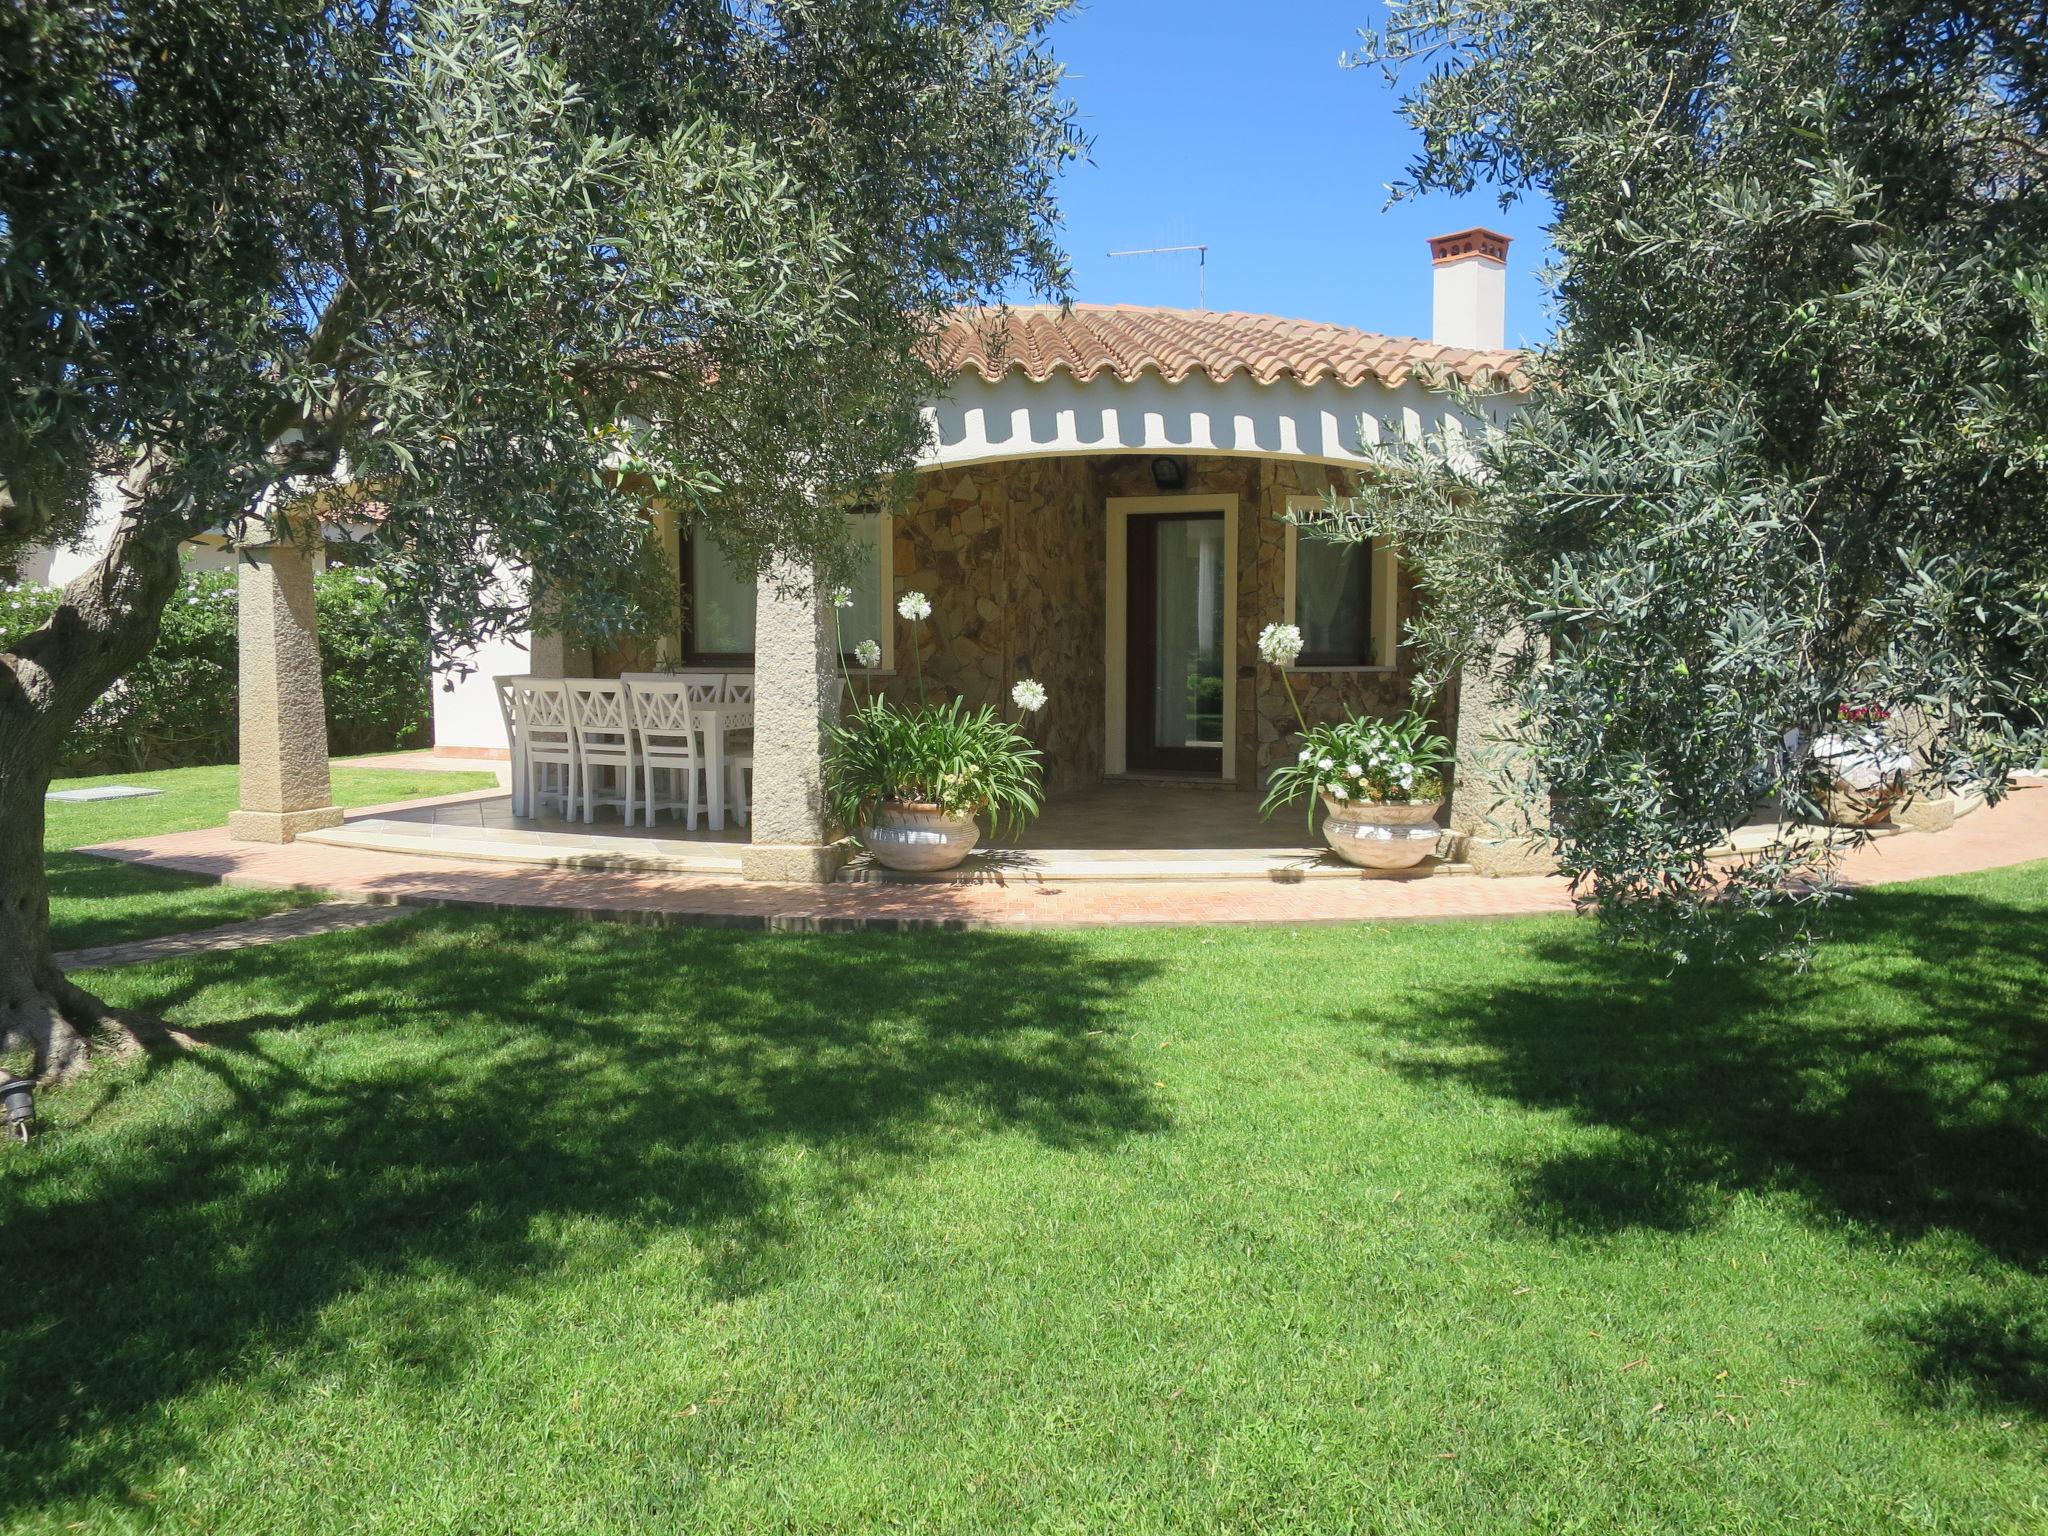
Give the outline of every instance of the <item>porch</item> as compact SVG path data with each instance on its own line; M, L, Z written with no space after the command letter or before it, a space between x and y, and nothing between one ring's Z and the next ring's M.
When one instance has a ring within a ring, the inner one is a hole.
M1073 790L1052 798L1044 815L1016 838L985 840L960 869L942 875L907 876L880 869L853 849L835 877L839 882L951 884L1105 881L1252 881L1290 883L1311 880L1414 878L1431 873L1461 873L1464 869L1433 858L1421 870L1396 876L1363 872L1336 861L1295 810L1260 819L1254 797L1192 785L1119 783ZM625 826L609 811L590 824L551 812L516 817L508 792L494 791L369 811L300 835L300 842L396 855L543 868L741 878L751 831L742 826L684 828L671 823Z

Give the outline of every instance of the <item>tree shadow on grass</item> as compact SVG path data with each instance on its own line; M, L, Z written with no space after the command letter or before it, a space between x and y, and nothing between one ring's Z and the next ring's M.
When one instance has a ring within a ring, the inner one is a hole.
M1904 1348L1914 1368L1918 1399L1938 1411L2020 1411L2048 1419L2048 1301L2035 1297L1997 1301L1981 1298L1959 1300L1907 1318L1888 1321L1879 1331Z
M691 1256L673 1280L711 1303L769 1284L824 1213L976 1135L1022 1134L1055 1148L1099 1147L1165 1127L1113 1030L1120 1001L1147 973L1050 934L795 938L439 915L405 924L107 977L120 1000L202 1024L210 1011L232 1020L194 1057L78 1089L64 1113L83 1123L0 1188L8 1272L0 1293L0 1510L111 1491L179 1449L156 1410L207 1382L317 1342L325 1311L392 1277L422 1275L487 1299L681 1235ZM407 1371L459 1374L478 1307L380 1321L376 1340Z
M1868 890L1841 909L1811 971L1780 965L1669 969L1662 961L1610 949L1581 926L1534 929L1517 965L1467 983L1417 988L1367 1015L1377 1034L1403 1037L1393 1069L1420 1080L1446 1081L1571 1119L1593 1133L1517 1172L1509 1217L1564 1239L1601 1238L1632 1229L1686 1232L1709 1227L1736 1192L1788 1195L1851 1239L1902 1243L1941 1233L1967 1239L2026 1286L2048 1261L2048 905L2033 895L2000 899L1959 887ZM1927 1332L1919 1358L1926 1373L1969 1371L2039 1409L2043 1369L2037 1332L2030 1364L2009 1343L2020 1335L1996 1318L1960 1314Z
M209 877L126 864L82 853L56 852L46 855L45 865L52 910L51 944L58 951L131 942L204 928L322 899L316 894L226 888Z

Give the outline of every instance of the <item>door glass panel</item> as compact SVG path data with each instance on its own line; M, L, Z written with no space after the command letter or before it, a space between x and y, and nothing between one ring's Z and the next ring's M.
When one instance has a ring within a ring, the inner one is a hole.
M1219 748L1223 741L1224 520L1220 517L1162 519L1158 525L1155 554L1156 604L1154 702L1154 744L1161 749Z

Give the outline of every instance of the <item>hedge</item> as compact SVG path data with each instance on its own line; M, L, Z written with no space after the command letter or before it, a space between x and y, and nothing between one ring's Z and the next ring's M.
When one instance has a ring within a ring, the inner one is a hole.
M61 761L66 769L123 771L228 762L236 757L238 716L237 597L233 572L187 573L165 611L160 636L152 652L88 712L68 737ZM422 745L430 739L428 647L377 576L362 569L335 569L318 574L315 583L330 750L339 755ZM60 589L25 582L0 586L0 650L42 624L60 601Z

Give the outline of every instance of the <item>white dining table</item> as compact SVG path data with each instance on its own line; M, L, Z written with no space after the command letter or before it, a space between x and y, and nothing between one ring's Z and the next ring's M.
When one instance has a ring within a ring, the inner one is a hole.
M708 825L711 830L723 830L725 822L725 759L726 737L732 730L751 729L753 722L753 704L725 702L716 704L690 704L691 724L701 735L706 780Z

